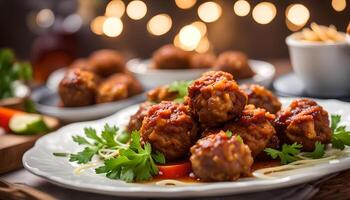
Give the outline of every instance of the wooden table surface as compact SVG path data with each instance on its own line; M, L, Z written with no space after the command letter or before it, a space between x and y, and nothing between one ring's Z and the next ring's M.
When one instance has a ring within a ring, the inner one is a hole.
M316 186L317 187L311 199L317 200L320 199L350 199L350 170L340 173L325 181L324 181ZM65 191L71 195L69 199L74 199L82 196L78 194L82 192L73 192L67 189L60 188L57 186L51 184L41 178L37 178L40 184L37 188L47 192L58 198L64 196L60 196L58 192L63 192ZM289 62L285 60L275 60L271 61L276 67L276 78L284 74L291 72L292 70L291 66ZM19 176L27 176L35 179L33 175L29 175L25 170L20 170L13 173L18 173ZM103 197L93 194L89 194L89 199L93 199ZM12 177L5 174L2 177ZM112 198L106 197L108 199L116 199ZM11 181L11 178L7 179Z

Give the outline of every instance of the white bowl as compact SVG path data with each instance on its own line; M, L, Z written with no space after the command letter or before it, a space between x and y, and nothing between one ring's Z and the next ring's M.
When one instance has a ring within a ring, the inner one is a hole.
M289 48L290 56L292 64L294 70L305 86L305 89L308 94L321 97L323 96L332 97L345 96L350 95L350 80L349 76L350 72L350 47L346 41L329 43L321 42L313 42L303 41L298 39L298 33L294 33L286 38L286 42Z
M150 60L131 59L127 64L127 68L142 84L146 89L151 89L158 86L168 84L174 81L181 80L192 80L197 78L201 76L204 72L209 71L214 69L181 69L177 70L159 69L150 69ZM253 60L249 60L249 63L253 71L256 73L254 77L247 79L239 80L238 83L253 83L261 85L268 87L271 83L275 73L275 69L273 65L269 63L263 61Z

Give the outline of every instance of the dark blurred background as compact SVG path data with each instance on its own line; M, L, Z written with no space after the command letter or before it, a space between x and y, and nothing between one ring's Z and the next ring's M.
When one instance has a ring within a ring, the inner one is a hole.
M287 58L288 52L285 43L285 38L294 31L299 30L313 22L326 25L334 24L339 30L344 31L350 20L350 1L346 0L299 0L267 1L239 0L217 0L215 4L206 4L206 6L200 6L210 0L142 0L147 8L146 14L142 16L144 9L139 2L130 7L129 13L125 12L131 0L115 0L111 1L103 0L0 0L0 18L2 27L0 33L0 47L11 47L21 59L30 59L36 65L44 66L55 60L57 66L64 65L77 57L86 56L94 50L102 48L110 48L122 51L128 58L137 57L148 58L153 51L162 45L173 42L181 28L196 21L215 20L210 23L205 23L207 30L206 34L202 36L197 48L199 52L211 51L217 53L229 49L235 49L245 51L251 58L264 59ZM167 26L167 21L153 21L155 25L147 28L147 24L153 16L158 14L167 14L172 19L170 30L162 35L153 35L162 33ZM121 30L119 19L110 21L110 25L101 30L108 17L120 18L123 25ZM189 31L190 37L195 37L189 42L197 40L196 35ZM297 5L291 12L293 5ZM143 17L138 20L131 19ZM202 18L197 12L201 12ZM219 17L215 17L217 13Z

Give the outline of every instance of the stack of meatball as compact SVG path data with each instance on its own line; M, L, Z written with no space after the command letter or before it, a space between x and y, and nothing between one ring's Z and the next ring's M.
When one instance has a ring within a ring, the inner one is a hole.
M117 51L104 49L106 50L99 50L92 53L88 59L79 59L72 63L59 85L59 93L63 106L68 107L73 107L86 106L98 103L103 103L116 101L128 98L134 95L141 93L143 89L140 83L132 76L126 72L125 61L122 55Z
M197 53L185 51L170 44L161 47L153 53L152 62L153 62L152 67L158 69L184 69L189 68L193 69L206 68L211 68L215 70L227 72L233 75L237 80L249 78L253 77L255 74L248 63L248 59L247 55L239 51L226 51L218 55L217 59L214 54L208 53Z
M170 100L176 95L166 90L166 86L149 92L148 97L150 101L142 104L136 114L131 117L128 127L129 131L134 130L140 130L142 142L150 142L153 149L162 152L168 161L178 161L189 158L194 175L203 181L232 181L250 174L253 161L270 159L263 153L266 147L278 149L282 144L298 142L303 145L304 151L313 151L316 140L322 143L329 143L331 139L331 130L329 126L328 113L314 101L307 99L296 99L287 107L281 110L281 104L276 96L270 91L258 85L238 85L231 74L220 71L212 71L204 74L198 79L191 83L188 89L188 95L183 103L176 103Z

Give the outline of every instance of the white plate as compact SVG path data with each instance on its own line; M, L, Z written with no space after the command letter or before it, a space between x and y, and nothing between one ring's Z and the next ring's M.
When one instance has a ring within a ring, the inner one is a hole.
M184 197L215 196L226 195L268 190L291 186L315 180L329 174L350 168L350 157L345 157L330 161L326 163L291 171L283 174L274 179L246 178L233 182L199 183L183 186L170 187L168 186L160 186L153 184L148 184L126 183L122 181L115 180L111 180L102 175L96 175L92 168L79 175L73 174L73 170L76 165L69 162L67 158L56 157L51 154L54 152L75 152L82 149L70 139L72 135L83 134L83 128L88 126L101 129L105 123L120 125L125 125L128 121L129 116L137 110L138 106L134 105L123 110L107 118L95 121L71 124L60 129L39 139L33 148L26 152L23 158L23 163L26 169L35 174L42 177L55 184L72 189L109 195L133 197L142 197L146 198L155 197ZM333 114L341 114L344 121L350 121L350 104L334 100L316 100L328 111ZM289 103L291 99L281 98L284 105Z
M150 60L131 59L127 64L127 69L139 80L146 89L150 89L158 86L168 84L174 81L181 80L192 80L200 77L203 73L213 69L177 69L179 70L164 69L160 70L156 69L150 69ZM275 67L271 64L267 62L263 61L255 60L249 60L249 63L253 71L256 73L254 77L247 79L239 80L238 83L252 83L259 84L263 86L268 87L271 83L275 73Z
M108 116L122 109L134 104L139 103L145 100L145 92L119 101L80 107L58 107L60 99L57 93L45 87L35 89L32 94L32 98L35 104L37 111L41 113L46 115L55 117L59 119L64 122L75 122L82 121L93 120Z

